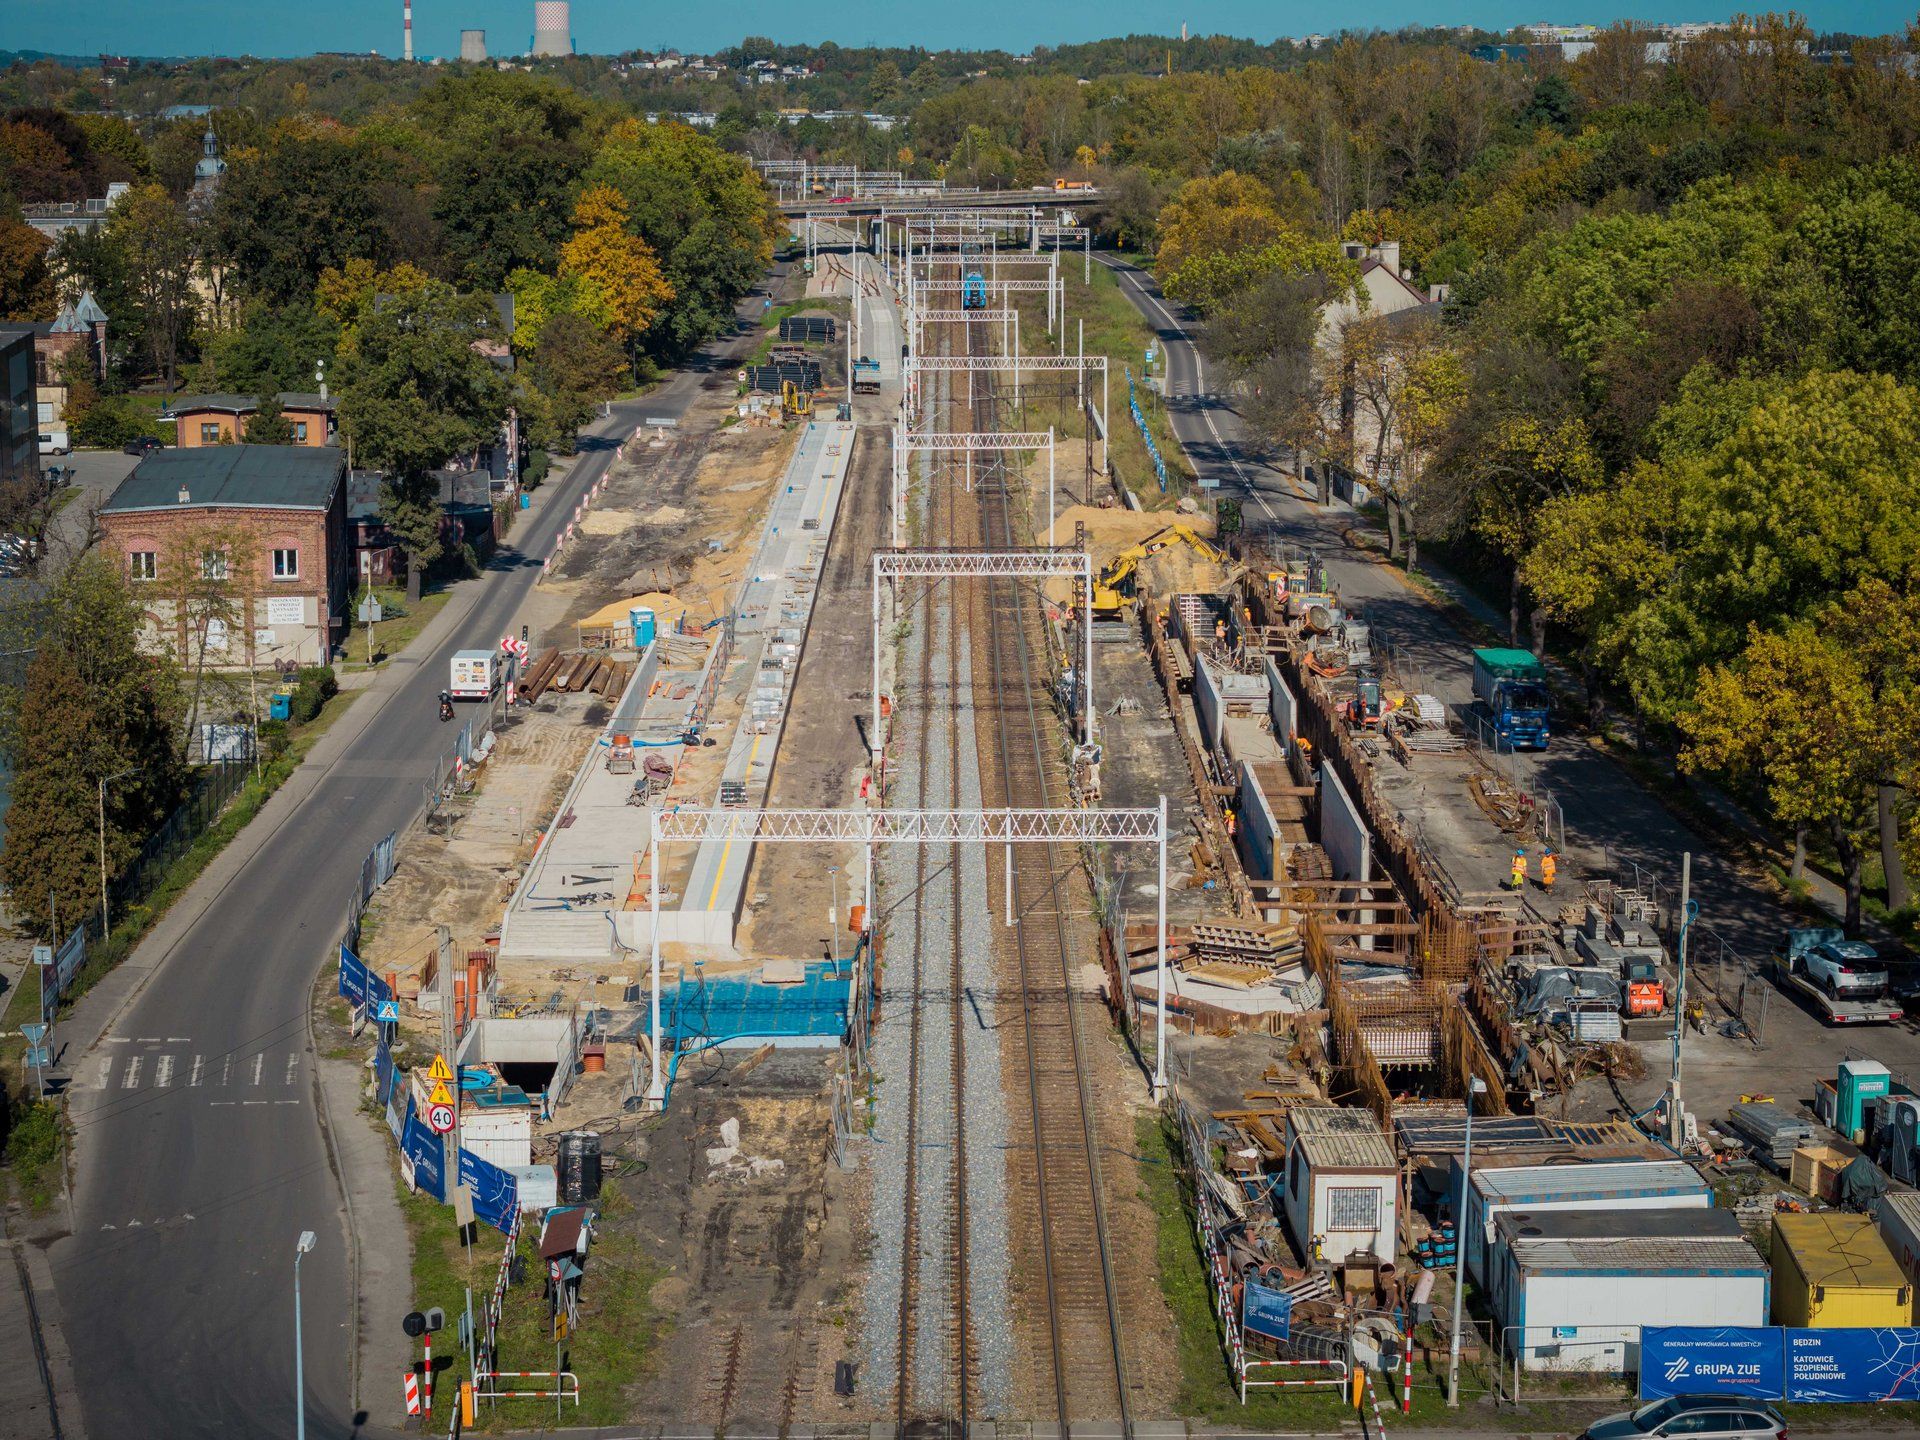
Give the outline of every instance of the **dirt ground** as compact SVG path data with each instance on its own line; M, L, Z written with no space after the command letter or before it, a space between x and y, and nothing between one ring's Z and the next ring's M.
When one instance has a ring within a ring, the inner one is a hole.
M849 1417L853 1407L833 1395L834 1364L843 1357L850 1296L845 1282L854 1258L855 1177L839 1170L828 1154L827 1051L780 1050L744 1076L740 1051L713 1051L684 1064L668 1112L622 1151L646 1163L638 1222L645 1251L666 1273L653 1290L653 1308L677 1317L630 1409L670 1433L786 1434L788 1426ZM725 1155L722 1125L739 1123L738 1152Z
M482 945L486 932L498 925L507 897L532 851L533 844L605 716L605 702L591 695L555 693L530 710L519 709L497 728L494 752L477 772L474 792L450 800L434 819L408 837L392 879L376 894L363 927L363 960L378 973L399 972L404 995L410 992L409 980L435 951L437 925L450 927L456 957Z

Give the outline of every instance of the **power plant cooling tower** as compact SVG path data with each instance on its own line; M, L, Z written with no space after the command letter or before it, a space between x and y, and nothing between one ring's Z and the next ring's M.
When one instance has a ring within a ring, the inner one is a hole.
M557 56L572 55L573 49L570 27L570 6L567 0L534 0L534 33L530 52L535 56Z
M484 62L487 58L485 38L485 31L476 29L462 29L460 41L460 59L464 62L475 63Z

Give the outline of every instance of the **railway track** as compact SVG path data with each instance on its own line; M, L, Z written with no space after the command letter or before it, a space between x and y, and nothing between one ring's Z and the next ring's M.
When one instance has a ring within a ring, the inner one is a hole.
M898 1326L899 1363L895 1384L895 1433L966 1433L975 1387L968 1307L968 1244L965 1056L966 1009L961 936L961 868L957 847L948 847L943 865L928 846L917 847L914 868L915 923L911 982L905 1219ZM960 804L960 731L956 698L961 680L957 608L944 616L944 647L937 640L935 607L941 597L931 582L921 601L923 640L917 705L921 713L914 805L953 808ZM928 496L928 543L947 546L966 544L959 532L963 519L947 476L936 475ZM925 1209L949 1203L942 1255L925 1254L922 1219ZM947 1025L949 1063L944 1075L933 1074L924 1027L942 1021ZM945 1313L932 1317L920 1278L928 1265L944 1266ZM926 1143L922 1119L929 1104L943 1107L948 1123L947 1144L936 1148ZM928 923L932 886L945 889L945 924ZM929 783L937 746L944 747L945 785ZM945 1166L928 1163L936 1154L945 1154ZM923 1364L931 1347L938 1354L931 1366ZM938 1326L932 1338L923 1335L929 1323Z
M1092 1099L1075 959L1091 942L1068 918L1085 889L1076 858L1049 845L1014 846L1011 902L1015 919L1011 946L1020 998L1019 1074L1027 1094L1009 1102L1024 1109L1032 1134L1030 1170L1019 1178L1035 1217L1052 1398L1062 1430L1074 1421L1117 1419L1130 1433L1130 1405L1121 1314L1107 1225L1097 1116ZM1058 764L1064 741L1045 677L1047 657L1040 609L1010 580L994 580L985 586L983 640L993 734L981 736L983 770L997 773L997 797L983 774L985 796L1008 806L1065 804L1065 783ZM979 541L991 549L1018 545L1017 514L1025 509L1026 481L1021 471L996 451L991 464L974 478ZM989 371L976 387L967 429L988 430L996 426L995 386ZM985 353L992 340L984 326L965 325L970 352Z

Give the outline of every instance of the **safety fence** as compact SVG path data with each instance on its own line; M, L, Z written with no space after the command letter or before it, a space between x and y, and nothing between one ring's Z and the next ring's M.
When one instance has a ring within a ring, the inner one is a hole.
M1155 471L1159 492L1165 494L1169 487L1169 472L1144 413L1138 401L1135 384L1130 365L1125 367L1127 380L1129 408Z
M490 698L485 708L466 721L449 749L434 758L430 777L424 787L423 813L430 816L458 791L462 780L470 769L489 753L493 737L507 710L507 687L503 684Z
M540 580L548 578L567 545L583 523L585 515L609 483L610 469L603 473L587 490L576 504L572 515L556 537L550 553L542 563ZM646 427L637 427L633 438L638 439Z

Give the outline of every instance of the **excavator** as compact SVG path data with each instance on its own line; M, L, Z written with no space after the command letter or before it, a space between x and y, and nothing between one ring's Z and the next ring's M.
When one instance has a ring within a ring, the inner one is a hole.
M1092 593L1092 609L1096 619L1115 619L1132 596L1128 583L1144 560L1174 545L1184 544L1205 558L1222 565L1231 565L1230 557L1187 525L1175 523L1163 528L1117 554L1095 578Z
M798 418L810 417L813 413L813 397L811 392L803 389L792 380L782 380L781 384L782 410L783 417Z

